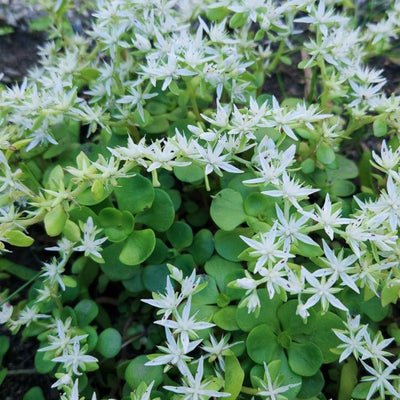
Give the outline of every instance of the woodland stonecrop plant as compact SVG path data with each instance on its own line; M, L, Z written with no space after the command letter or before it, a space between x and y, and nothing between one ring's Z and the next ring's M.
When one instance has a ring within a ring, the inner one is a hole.
M205 400L211 398L284 400L309 399L399 399L400 387L398 374L400 333L394 306L400 296L400 145L400 96L385 93L385 74L368 63L376 56L388 57L400 29L400 4L393 0L380 15L360 16L359 1L185 0L137 0L61 1L39 0L47 16L32 23L32 29L45 29L50 39L39 49L40 63L18 84L0 87L0 233L2 286L0 320L14 334L37 338L39 346L35 356L36 372L49 375L63 400L102 399L146 400L163 399ZM93 15L91 30L75 34L67 10L78 5ZM47 398L36 386L25 395L24 400ZM0 336L0 360L8 352L9 338ZM283 65L290 66L292 80L285 84L280 71ZM7 289L9 277L21 279L20 289ZM301 89L296 98L286 96L293 83ZM8 375L17 374L2 367L0 378L6 385ZM19 263L9 256L10 251L21 255ZM272 81L279 82L279 90L270 87ZM40 258L39 268L30 262Z

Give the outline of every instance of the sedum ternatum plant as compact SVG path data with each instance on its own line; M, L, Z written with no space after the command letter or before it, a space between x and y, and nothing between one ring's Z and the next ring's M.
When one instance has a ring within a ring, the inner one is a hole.
M399 62L393 49L400 30L400 3L387 1L380 14L360 15L360 1L180 0L134 0L64 1L34 0L47 14L31 27L46 30L49 39L39 49L40 61L20 83L0 87L0 265L2 278L0 320L14 334L37 338L36 372L48 375L62 400L103 399L144 400L206 400L211 398L283 400L362 399L400 399L399 358L400 330L396 305L400 295L400 97L387 89L386 72L373 66L380 59ZM67 11L78 6L91 12L90 28L77 34L71 26ZM41 388L35 388L24 399L47 399ZM5 334L0 339L0 359L7 353L9 339ZM6 364L0 371L0 379L6 386L9 372ZM290 70L290 80L283 80L283 69ZM19 288L6 288L18 278Z

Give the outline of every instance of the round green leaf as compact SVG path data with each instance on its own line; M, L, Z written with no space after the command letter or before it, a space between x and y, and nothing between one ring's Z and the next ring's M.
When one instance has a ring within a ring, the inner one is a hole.
M347 180L339 179L333 182L331 187L330 192L336 196L341 197L347 197L351 195L355 192L356 188L356 186L351 182Z
M150 360L144 355L140 355L132 360L128 365L125 371L125 378L127 382L131 389L137 388L142 381L148 385L154 380L154 386L156 387L162 383L163 377L163 366L148 366L144 365Z
M193 231L189 225L182 221L178 221L173 223L166 233L167 237L171 244L175 249L182 249L188 247L192 244L193 240Z
M104 188L102 195L95 198L93 195L91 188L86 189L86 190L77 197L77 201L80 205L84 205L88 206L95 205L100 203L108 197L112 192L114 188L115 187L110 187L108 188Z
M50 352L41 352L37 351L35 354L34 363L36 371L42 374L47 374L53 370L55 366L55 363L51 361L51 357L52 359L54 357L54 353L50 355Z
M126 241L119 257L119 259L123 264L130 265L139 265L149 257L153 251L155 247L156 241L154 232L150 229L144 229L146 230L136 231L132 232Z
M316 345L312 343L298 343L292 342L291 346L287 351L289 365L293 372L301 376L312 376L316 374L322 364L323 358L322 353Z
M226 291L226 284L229 283L226 278L233 273L243 273L243 268L241 264L229 261L224 259L217 255L213 255L211 259L206 262L205 267L205 271L210 275L215 278L218 287L221 292Z
M216 194L211 204L210 213L212 218L218 227L226 231L230 231L232 230L245 221L246 216L243 209L243 200L241 195L236 191L228 188L222 190Z
M247 236L252 236L252 230L245 228L237 228L231 231L226 231L218 230L214 237L215 244L215 248L218 254L224 258L230 261L239 261L238 255L243 252L248 246L240 237L240 235Z
M46 233L50 236L58 236L63 230L67 219L67 215L63 207L60 205L47 213L44 218L44 222Z
M336 361L340 356L331 351L332 348L334 348L340 344L340 340L334 333L331 329L342 329L343 325L341 317L329 311L323 314L321 313L316 314L314 318L315 324L314 323L315 328L312 334L308 340L316 345L317 345L322 354L323 359L322 363L330 363Z
M174 173L177 178L178 179L183 182L190 183L194 183L201 182L204 176L204 173L202 168L196 165L192 164L191 164L187 166L178 167L174 167Z
M324 143L322 143L318 146L316 154L318 161L325 165L329 165L335 161L335 153L333 149L330 144Z
M165 263L160 265L148 265L144 268L142 277L143 279L143 283L146 289L151 292L157 292L164 293L166 285L167 278L169 275L169 271Z
M325 385L325 381L323 375L319 369L316 374L312 376L308 377L302 377L302 383L301 388L298 394L297 393L297 398L302 399L310 399L319 394Z
M105 248L102 253L105 262L99 265L101 269L110 280L115 281L120 281L131 279L136 273L137 268L130 268L125 264L120 261L119 257L126 242L121 242L119 243L115 243Z
M388 131L387 124L386 120L382 118L378 118L380 119L376 119L373 123L373 132L374 136L379 137L381 137L386 136Z
M7 242L14 246L23 247L29 247L34 241L34 239L28 236L22 232L17 230L10 230L4 234L4 238L8 241Z
M224 308L223 308L214 314L213 319L213 321L217 326L225 331L232 331L239 330L239 327L236 322L236 312L237 306L228 306Z
M25 393L22 400L45 400L44 394L42 390L39 386L34 386Z
M273 206L273 203L271 204L270 198L260 193L256 192L253 192L248 194L245 198L244 203L244 209L247 215L252 216L258 216L266 212L269 207Z
M260 364L267 363L272 360L274 354L279 348L276 336L270 326L266 324L262 324L252 329L249 334L246 341L246 346L249 357L255 362Z
M192 296L192 302L198 304L217 304L218 294L219 294L217 289L216 282L214 278L208 275L204 274L205 275L200 275L200 283L206 283L207 285L200 291Z
M173 204L170 198L166 192L160 189L155 189L155 196L154 200L150 209L141 213L136 215L136 222L145 224L156 231L160 232L164 232L168 230L174 221L175 216L175 212Z
M313 159L309 158L301 162L301 169L304 174L310 174L314 172L315 168L315 162Z
M85 326L90 324L96 317L99 311L99 309L97 305L93 300L87 299L83 299L74 308L77 319L78 325L81 327L85 327Z
M191 246L188 250L192 255L194 259L197 264L202 265L208 260L209 260L212 255L214 251L214 239L212 233L207 229L201 229L194 237L193 242Z
M111 358L117 355L121 348L122 339L120 333L116 329L112 328L108 328L101 332L98 338L97 345L97 349L101 355L107 358Z
M138 174L132 177L120 179L118 182L118 186L113 189L117 199L118 208L121 210L125 210L129 211L134 215L145 210L146 209L151 207L155 197L154 189L151 181Z
M231 394L231 396L227 397L227 400L235 400L238 396L241 391L244 379L244 375L245 375L240 363L236 357L233 353L232 355L225 356L225 382L224 391Z

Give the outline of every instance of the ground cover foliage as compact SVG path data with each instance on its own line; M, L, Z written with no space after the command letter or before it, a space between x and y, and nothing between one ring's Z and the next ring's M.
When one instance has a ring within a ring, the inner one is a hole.
M400 4L395 1L375 5L349 1L195 0L106 0L79 2L78 6L92 13L91 28L78 34L68 19L68 9L77 6L72 0L52 1L36 1L46 14L31 23L31 29L45 31L50 39L39 49L40 62L21 83L0 87L0 234L2 283L0 321L11 333L38 341L33 363L37 372L48 376L62 400L119 398L127 400L227 398L231 399L399 399L398 350L400 335L396 305L400 294L399 247L400 203L399 144L400 96L386 91L385 71L373 67L380 56L395 64L398 60L395 46L400 26ZM46 400L47 392L33 386L23 399ZM0 359L9 351L9 335L0 336ZM3 364L0 375L3 385L13 373ZM282 67L291 70L292 82L282 80ZM297 97L289 96L291 85L302 88Z

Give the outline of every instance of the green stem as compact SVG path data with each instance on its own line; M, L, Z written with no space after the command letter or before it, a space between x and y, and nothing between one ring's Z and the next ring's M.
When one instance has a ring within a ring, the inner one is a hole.
M195 88L193 87L192 82L191 80L187 80L186 83L187 88L189 96L189 97L191 101L193 112L195 116L198 121L201 121L202 119L200 115L199 109L197 104L195 92Z
M268 67L268 71L271 72L273 72L276 68L279 62L284 50L284 43L283 39L280 43L276 53L272 61Z
M310 87L310 91L308 99L309 103L312 103L314 97L316 85L317 75L317 68L314 67L312 71L312 75Z
M246 394L255 395L259 392L259 390L252 388L244 386L242 386L241 392Z
M0 306L0 307L2 306L14 297L32 283L40 276L42 272L39 272L28 281L25 283L12 293L3 300L1 301Z
M35 368L31 368L27 369L20 369L8 370L7 373L8 376L17 375L27 375L38 374L38 373Z

